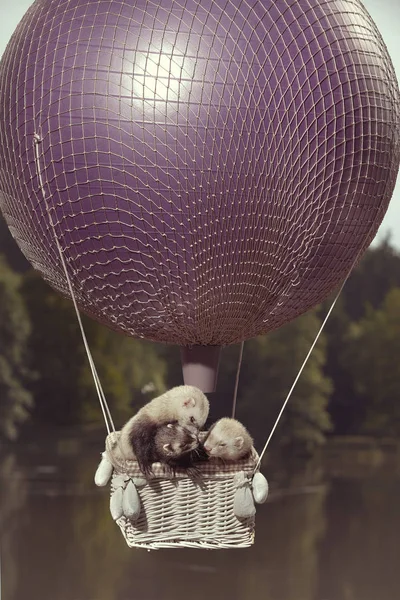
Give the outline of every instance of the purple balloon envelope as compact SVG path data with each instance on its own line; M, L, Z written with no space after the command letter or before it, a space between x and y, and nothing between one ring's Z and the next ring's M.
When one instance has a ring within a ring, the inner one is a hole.
M206 390L212 389L219 348L272 330L319 303L342 281L374 237L392 195L400 159L399 90L390 58L375 25L359 0L89 0L36 0L17 28L0 63L0 205L12 233L27 258L56 290L69 294L54 235L59 239L80 309L95 318L131 336L184 346L187 379ZM209 380L199 379L192 361L204 364Z

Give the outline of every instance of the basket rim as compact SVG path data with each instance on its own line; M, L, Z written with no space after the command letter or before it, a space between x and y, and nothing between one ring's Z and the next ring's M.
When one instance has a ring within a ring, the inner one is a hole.
M141 470L136 460L129 459L120 461L113 451L120 435L120 431L115 431L108 435L105 442L105 451L108 459L119 474L124 474L130 477L134 477L147 480L158 479L175 479L190 478L187 471L181 468L177 468L174 473L167 465L157 462L152 464L152 473L145 475ZM230 477L234 474L241 471L247 474L253 472L258 462L259 455L253 446L250 455L236 461L225 462L218 458L211 458L206 462L199 462L196 466L201 477L214 477L221 478Z

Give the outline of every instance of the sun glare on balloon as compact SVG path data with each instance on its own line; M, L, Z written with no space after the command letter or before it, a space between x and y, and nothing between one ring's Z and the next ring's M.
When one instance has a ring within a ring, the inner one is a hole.
M184 56L173 53L166 53L162 51L150 51L146 53L137 53L133 77L133 95L135 100L150 101L176 102L180 99L185 88L182 82L185 78L185 60Z

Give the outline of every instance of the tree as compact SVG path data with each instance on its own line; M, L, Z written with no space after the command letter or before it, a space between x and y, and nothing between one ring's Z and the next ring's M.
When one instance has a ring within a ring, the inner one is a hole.
M5 258L10 268L19 273L23 273L31 268L29 263L22 253L12 236L0 211L0 252Z
M31 339L31 348L34 367L40 377L31 385L36 404L35 415L42 420L54 423L69 425L80 423L96 423L103 419L72 302L53 291L36 273L27 273L24 281L23 290L34 327ZM88 341L111 412L117 423L130 416L134 407L146 401L146 395L140 390L151 381L154 393L165 391L164 380L165 365L158 355L154 345L125 337L112 331L95 321L83 316L83 322Z
M326 342L326 361L324 367L324 373L333 383L328 409L331 417L335 434L345 435L358 430L362 416L362 400L354 388L354 380L347 366L346 358L344 358L348 340L349 329L352 323L345 307L345 299L343 293L338 300L324 329ZM331 305L333 298L331 298L322 305L319 315L324 318Z
M100 376L106 397L112 409L112 413L116 420L116 426L122 424L140 406L152 397L161 393L166 389L165 383L166 367L165 363L158 355L157 347L153 343L134 339L124 336L86 318L85 327L95 364ZM80 417L83 422L97 422L102 419L99 409L99 403L94 391L92 375L87 365L81 371L79 386L82 397L82 405Z
M263 445L276 419L290 388L320 326L320 321L315 310L310 312L265 336L250 340L245 344L239 389L237 415L248 426L258 445ZM325 360L325 341L322 335L307 363L284 413L275 435L280 446L287 446L297 444L310 448L322 443L325 438L324 434L330 429L331 425L327 407L332 382L322 373ZM221 367L219 393L232 395L237 362L237 351L230 349L224 352Z
M344 306L346 313L352 321L361 319L365 312L367 304L376 309L380 307L383 301L390 289L400 286L400 254L393 247L390 243L390 238L385 238L378 246L368 249L359 264L354 270L343 291L344 302Z
M1 254L0 257L0 433L4 438L13 439L17 437L19 425L28 417L30 408L32 404L32 396L27 386L32 374L29 369L26 349L30 334L31 327L29 317L20 290L21 279L10 268Z
M354 379L356 392L360 395L364 403L363 420L359 432L377 435L396 436L400 435L400 313L400 288L393 288L387 295L380 310L368 307L365 317L351 327L348 340L348 346L345 356L349 370Z
M359 432L362 428L362 423L364 416L365 399L355 388L355 381L352 373L349 369L346 349L349 342L349 331L353 322L363 318L367 308L379 309L388 293L393 287L400 286L400 254L390 245L390 240L387 236L378 246L369 248L347 282L339 299L325 328L327 343L327 358L324 370L326 374L334 383L329 405L329 410L336 434L345 435ZM320 315L324 317L330 306L337 291L321 305Z

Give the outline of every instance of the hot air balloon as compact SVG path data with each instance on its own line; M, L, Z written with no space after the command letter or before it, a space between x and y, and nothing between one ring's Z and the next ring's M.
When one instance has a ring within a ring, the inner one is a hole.
M131 336L182 346L185 380L210 392L214 387L220 347L263 334L292 319L323 300L342 281L374 237L392 195L400 158L399 131L399 92L392 64L379 32L359 0L162 0L36 0L19 24L3 56L0 67L0 206L13 236L29 261L57 291L70 294L55 242L59 242L79 309L109 326Z

